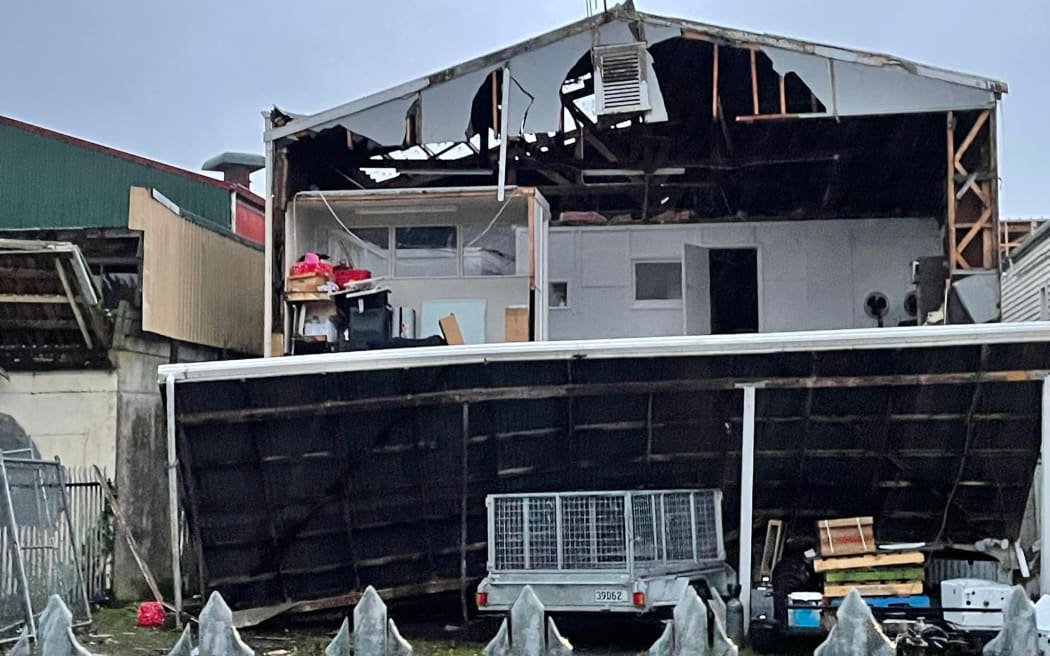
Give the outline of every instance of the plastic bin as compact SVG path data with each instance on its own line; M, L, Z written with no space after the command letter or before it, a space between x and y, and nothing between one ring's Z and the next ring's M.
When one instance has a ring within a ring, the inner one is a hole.
M821 604L823 596L821 592L796 592L788 594L788 626L794 628L819 628L821 624ZM805 606L813 608L794 608L798 606Z

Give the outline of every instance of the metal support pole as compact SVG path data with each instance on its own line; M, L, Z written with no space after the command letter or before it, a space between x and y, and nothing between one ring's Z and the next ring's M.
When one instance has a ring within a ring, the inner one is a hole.
M467 593L468 576L467 553L468 527L469 463L470 417L470 407L469 403L463 403L462 410L461 454L460 543L460 581L461 611L464 622L469 621L469 603Z
M753 497L754 477L756 389L754 385L743 385L744 399L742 419L743 424L741 452L739 555L738 577L741 590L740 599L743 606L744 626L745 635L749 633L750 611L750 601L752 570Z
M1040 591L1042 595L1050 594L1050 543L1050 481L1050 376L1043 381L1041 412L1041 449L1039 490L1040 494L1039 503L1040 569Z
M511 77L510 68L505 66L502 72L502 92L500 114L500 134L498 184L497 200L502 202L505 197L508 140L509 134L509 118L510 112L509 108Z
M7 476L7 472L2 450L0 453L0 493L2 493L5 506L4 513L8 519L6 528L9 532L9 545L17 576L21 585L22 599L26 623L26 635L31 638L36 639L36 625L29 584L24 565L23 555L11 492L10 482ZM0 528L4 528L1 523Z
M181 557L181 544L179 532L179 508L177 488L177 468L175 414L175 375L169 374L166 378L166 414L168 477L169 511L169 526L171 545L171 561L176 628L181 628L182 596Z

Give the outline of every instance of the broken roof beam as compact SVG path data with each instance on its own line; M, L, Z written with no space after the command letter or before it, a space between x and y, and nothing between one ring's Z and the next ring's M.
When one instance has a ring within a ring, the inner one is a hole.
M1017 371L968 372L894 375L772 378L751 381L739 378L582 384L543 385L464 389L349 400L241 409L180 413L179 421L186 426L210 423L235 423L313 415L341 414L458 403L510 400L532 400L591 396L713 390L734 390L746 383L761 384L764 389L793 389L859 387L915 386L973 384L980 382L1038 382L1050 375L1050 370L1023 370Z

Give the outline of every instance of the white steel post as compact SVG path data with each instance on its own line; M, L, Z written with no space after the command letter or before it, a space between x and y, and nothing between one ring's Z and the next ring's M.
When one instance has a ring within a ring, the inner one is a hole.
M1041 549L1040 554L1040 593L1044 595L1050 594L1050 533L1050 488L1050 376L1043 381L1041 412L1041 446L1039 492L1039 533Z
M511 73L508 66L504 66L502 73L502 89L500 115L500 133L498 180L497 201L504 202L506 183L507 154L509 131L509 119L510 111L509 106L510 96Z
M264 272L265 280L262 288L264 296L264 322L262 338L262 351L263 357L271 357L272 353L273 314L275 310L273 306L273 278L274 236L273 232L274 210L273 200L274 196L273 185L274 181L275 147L271 138L268 133L265 138L265 156L266 160L264 197L265 201L264 240ZM265 115L265 126L267 133L273 126L269 115ZM282 237L287 240L287 232Z
M182 596L181 555L181 544L179 532L179 508L177 492L177 462L175 437L176 433L175 424L175 376L169 373L166 378L166 417L167 439L168 480L169 508L169 526L171 545L171 566L172 570L176 628L181 628Z
M754 475L756 388L752 385L743 385L744 399L742 420L743 424L741 454L740 513L738 578L741 591L740 600L743 606L744 626L745 636L749 631L752 558L753 495Z

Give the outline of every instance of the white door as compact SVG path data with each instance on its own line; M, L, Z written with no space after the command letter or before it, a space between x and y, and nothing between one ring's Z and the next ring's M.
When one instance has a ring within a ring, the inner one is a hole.
M709 249L691 244L685 244L683 260L683 295L684 317L684 335L706 335L711 333L711 307L710 268Z

